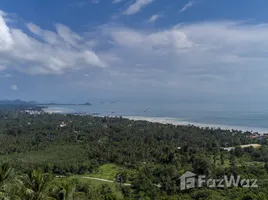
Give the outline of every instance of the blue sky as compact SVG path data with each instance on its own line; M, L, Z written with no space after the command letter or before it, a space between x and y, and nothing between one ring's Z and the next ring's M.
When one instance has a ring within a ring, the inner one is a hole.
M21 1L13 0L0 0L0 99L13 99L20 98L26 100L70 102L81 102L89 100L110 100L167 101L171 100L208 101L225 101L229 102L242 100L251 101L268 101L268 95L264 93L268 88L268 17L267 13L268 5L267 0L165 0L62 0L52 1L30 0Z

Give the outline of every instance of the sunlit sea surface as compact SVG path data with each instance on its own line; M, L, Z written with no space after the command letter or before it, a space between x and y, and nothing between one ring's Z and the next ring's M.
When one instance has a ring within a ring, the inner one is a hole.
M145 120L154 122L167 123L178 125L186 125L190 124L202 127L210 127L228 129L233 129L245 131L257 131L261 133L268 133L268 106L256 104L236 103L237 104L205 103L190 103L184 102L163 104L150 102L146 103L112 102L111 102L92 102L91 106L82 105L50 106L43 111L50 113L60 113L67 114L65 113L78 114L90 114L102 116L120 116L135 120Z

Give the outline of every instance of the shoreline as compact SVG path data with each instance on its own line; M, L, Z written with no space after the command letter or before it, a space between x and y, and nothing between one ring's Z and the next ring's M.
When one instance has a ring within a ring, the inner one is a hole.
M122 118L124 118L136 121L141 121L139 120L146 121L155 123L168 124L186 126L191 125L202 128L207 128L217 129L219 128L223 130L233 130L245 132L249 132L253 133L256 132L260 134L263 134L268 133L268 128L254 127L238 126L234 125L214 124L210 124L194 122L185 121L179 118L161 117L153 117L135 116L122 116Z
M146 121L154 123L168 124L186 126L191 125L202 128L208 128L217 129L219 128L223 130L233 130L245 132L249 132L253 133L256 132L260 134L268 133L268 128L258 127L252 127L236 125L216 124L204 123L185 121L185 120L181 118L163 117L156 117L136 116L121 116L107 115L110 117L120 117L136 121L143 120L141 121ZM45 112L51 114L55 113L56 114L66 114L66 110L68 114L78 114L80 113L75 113L74 110L70 109L65 110L67 109L62 110L61 107L53 107L55 108L51 108L41 109ZM100 114L98 115L94 115L92 116L103 117L105 116ZM87 113L88 115L92 115L91 113ZM82 114L85 115L85 114L86 113Z

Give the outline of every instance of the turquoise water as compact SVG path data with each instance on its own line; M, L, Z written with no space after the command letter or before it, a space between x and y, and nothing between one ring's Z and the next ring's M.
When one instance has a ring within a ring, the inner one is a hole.
M96 102L91 106L78 106L74 105L70 106L51 106L44 110L48 112L69 113L86 113L88 114L97 113L101 116L123 116L127 117L131 116L142 117L151 120L153 119L158 121L169 120L173 123L176 122L184 124L197 124L206 126L221 127L227 127L244 130L251 130L264 132L268 132L268 108L262 105L244 104L239 103L230 105L226 104L206 103L184 103L186 102L169 104L145 103L126 103L118 102L114 103L106 102L102 103Z

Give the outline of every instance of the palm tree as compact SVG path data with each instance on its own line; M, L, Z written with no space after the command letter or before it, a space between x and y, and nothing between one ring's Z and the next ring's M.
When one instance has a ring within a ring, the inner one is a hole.
M10 189L10 187L9 187L14 177L13 169L6 163L1 166L0 167L0 199L8 199L8 189Z
M55 183L55 187L51 188L50 193L52 194L51 196L58 200L70 200L81 199L85 199L85 193L80 191L79 190L77 187L79 183L78 182L77 180L73 179L66 181L59 181Z
M53 181L53 178L51 174L43 173L39 170L32 170L30 173L23 175L19 178L21 182L21 187L20 191L21 195L24 198L28 200L46 200L53 199L55 198L49 197L48 192L49 188L53 186L52 179Z

